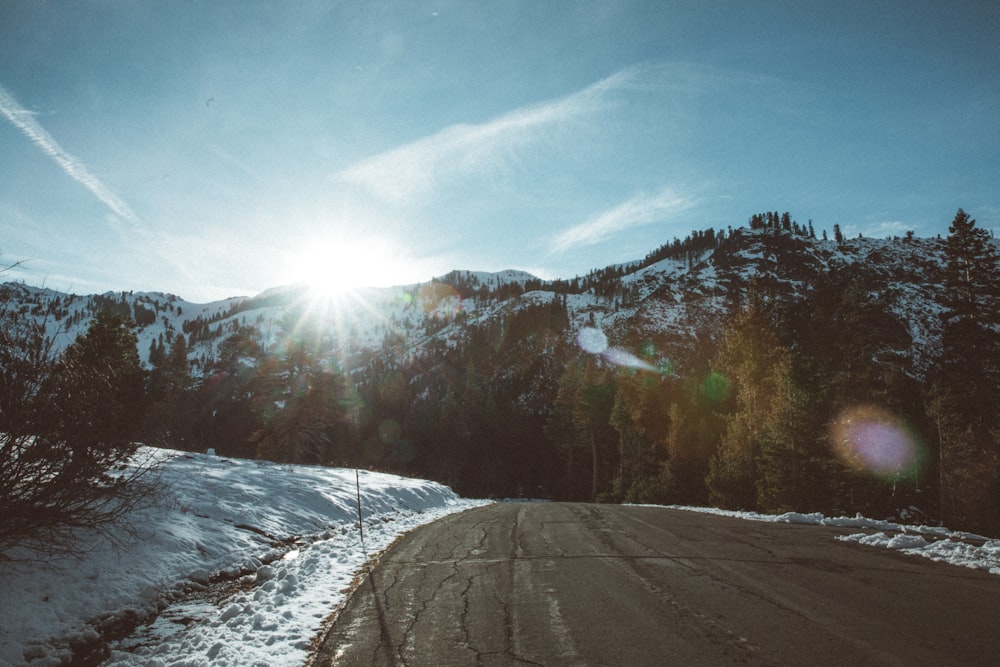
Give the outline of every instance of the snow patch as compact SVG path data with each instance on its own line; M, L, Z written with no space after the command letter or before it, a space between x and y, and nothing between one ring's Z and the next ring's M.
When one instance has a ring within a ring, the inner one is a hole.
M790 512L779 515L768 515L755 512L724 510L716 508L672 505L671 509L685 510L755 521L817 525L873 530L878 532L862 532L836 537L838 541L853 542L868 546L896 550L904 553L958 566L981 570L1000 575L1000 539L991 539L984 536L962 531L954 531L942 526L912 525L868 518L859 514L854 517L827 517L819 513L804 513Z
M112 653L104 665L302 665L311 642L367 560L407 531L445 515L487 503L462 499L447 487L433 482L363 471L359 474L364 522L364 544L358 532L356 471L227 459L208 455L162 452L167 459L160 470L164 499L135 513L119 535L125 546L115 548L90 541L78 560L57 562L0 562L0 667L70 664L75 647L99 645L102 632L115 626L135 630L111 645Z

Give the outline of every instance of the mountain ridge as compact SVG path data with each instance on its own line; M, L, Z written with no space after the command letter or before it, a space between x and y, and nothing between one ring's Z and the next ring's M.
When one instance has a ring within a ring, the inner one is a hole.
M329 353L347 357L380 349L388 338L411 348L441 335L460 335L454 325L482 324L512 309L564 299L574 331L584 326L604 327L611 337L622 340L646 333L672 332L679 345L718 329L727 310L744 295L751 282L787 304L802 298L809 282L822 272L857 271L870 285L870 296L886 300L890 313L904 324L914 348L913 371L922 375L941 335L938 320L944 245L940 238L911 238L824 240L783 230L741 227L729 232L695 232L699 240L711 235L710 243L674 242L663 255L609 266L572 279L544 280L519 269L494 272L454 270L423 283L358 289L335 302L324 303L303 283L272 287L258 294L198 304L166 292L111 292L79 296L19 283L3 283L10 304L44 324L47 332L67 343L84 330L89 317L102 308L114 308L136 321L141 359L148 363L151 343L168 344L172 337L184 333L194 372L205 372L217 356L219 341L242 327L256 328L266 347L280 338L289 317L331 333Z

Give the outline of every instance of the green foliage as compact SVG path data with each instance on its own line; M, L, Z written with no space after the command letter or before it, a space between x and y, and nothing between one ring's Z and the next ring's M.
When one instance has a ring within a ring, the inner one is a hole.
M748 510L755 508L757 503L756 478L756 458L748 453L724 449L710 460L706 483L709 490L709 501L711 505L725 509Z
M612 426L611 419L615 396L615 386L610 369L600 367L591 357L579 357L567 366L559 380L559 386L545 428L546 435L554 442L564 458L566 469L560 487L567 498L591 500L596 499L609 472L609 458L613 457L618 438ZM589 476L589 489L586 483Z
M331 460L332 427L340 417L338 398L338 377L326 370L309 341L289 336L285 341L281 353L265 358L260 365L255 379L253 408L259 426L250 439L256 447L258 457L279 462L312 463L327 463Z

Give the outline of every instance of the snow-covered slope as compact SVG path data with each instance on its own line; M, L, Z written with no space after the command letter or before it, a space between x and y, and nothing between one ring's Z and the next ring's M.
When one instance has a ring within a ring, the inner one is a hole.
M357 484L354 470L284 465L147 449L165 460L159 469L161 497L135 513L116 533L122 544L116 548L98 538L82 544L79 560L48 563L33 561L0 562L0 666L76 664L85 653L103 648L102 634L124 631L126 638L112 645L111 665L207 664L218 665L300 665L305 658L309 644L367 558L384 548L403 532L441 516L483 503L459 498L448 488L432 482L363 471L359 472L364 542L358 529Z
M598 326L615 339L665 335L681 348L719 331L727 310L752 281L787 304L802 299L818 274L850 270L864 274L872 299L883 298L889 314L905 332L905 340L896 340L897 351L911 359L905 371L920 376L936 351L940 333L941 270L944 265L944 243L939 239L851 239L839 244L778 230L740 228L720 237L712 246L686 251L682 248L637 262L611 266L571 280L544 281L522 271L482 272L457 270L426 283L389 288L365 289L330 298L311 292L306 285L279 287L253 297L239 297L208 304L193 304L166 293L129 293L75 296L8 282L10 306L33 318L46 319L48 330L66 345L84 330L92 314L107 306L129 313L138 322L139 355L146 360L153 342L168 343L172 335L185 334L194 373L208 373L219 356L219 343L238 331L251 331L265 349L293 332L310 332L325 345L326 353L346 370L363 366L373 354L386 350L406 356L432 344L459 345L471 328L499 321L520 309L564 298L573 330L565 333L568 342L582 326Z

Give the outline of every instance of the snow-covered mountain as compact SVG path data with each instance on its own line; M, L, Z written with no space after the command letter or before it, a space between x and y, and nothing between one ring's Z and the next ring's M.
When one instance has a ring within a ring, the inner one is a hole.
M309 333L320 343L322 350L344 370L363 366L374 354L412 355L431 345L459 346L473 328L498 323L522 309L561 301L569 314L570 328L564 333L568 342L582 326L602 329L612 341L634 340L652 334L681 350L719 332L728 309L745 297L750 284L786 306L804 298L818 274L850 271L863 278L870 298L885 303L887 340L910 374L921 375L937 347L940 331L941 270L944 264L944 242L936 238L823 240L778 229L739 228L728 233L707 231L658 249L642 260L604 268L570 280L542 280L522 271L485 272L454 271L424 284L357 290L332 299L314 292L306 285L281 286L251 297L237 297L206 304L191 303L173 294L127 292L80 296L17 283L6 283L8 306L43 323L60 346L74 340L95 313L108 307L130 315L137 324L140 357L148 361L151 345L168 343L176 335L184 334L194 373L208 372L219 357L219 344L238 330L251 330L266 350L291 333Z

